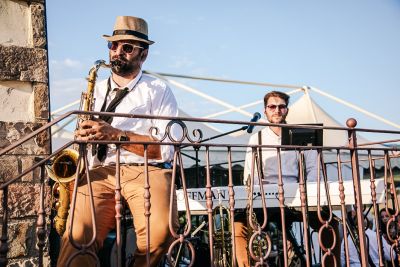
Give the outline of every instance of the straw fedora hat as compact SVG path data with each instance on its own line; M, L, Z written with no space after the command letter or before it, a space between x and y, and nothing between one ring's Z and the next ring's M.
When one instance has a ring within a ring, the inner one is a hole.
M108 35L103 35L103 39L104 38L109 41L130 40L135 40L146 43L150 45L154 43L154 42L148 39L148 27L146 21L140 18L129 16L117 16L112 36Z

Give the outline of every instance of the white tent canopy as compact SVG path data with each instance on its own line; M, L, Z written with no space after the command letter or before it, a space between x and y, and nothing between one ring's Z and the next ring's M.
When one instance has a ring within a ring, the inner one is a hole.
M300 124L317 123L321 123L325 126L338 127L345 127L338 122L324 110L308 95L304 94L294 103L290 107L290 111L287 117L287 122L290 124ZM324 130L323 136L324 146L346 146L348 143L348 139L347 132L342 130ZM358 135L357 137L358 143L366 143L369 141L364 138Z

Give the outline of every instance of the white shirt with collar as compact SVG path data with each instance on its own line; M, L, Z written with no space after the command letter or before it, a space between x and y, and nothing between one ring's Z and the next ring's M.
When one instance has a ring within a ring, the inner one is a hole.
M111 79L111 86L112 92L110 92L107 98L107 107L115 95L115 88L122 89L127 87L129 92L122 100L116 108L114 113L123 113L147 115L162 116L178 116L177 102L171 90L166 83L157 78L143 74L141 72L126 86L122 88L118 88L118 85ZM114 117L111 125L121 130L131 131L141 135L149 135L149 131L151 127L158 127L159 133L156 137L160 139L164 136L168 120L116 117ZM94 111L100 111L107 93L108 78L96 84L94 95L95 100ZM116 150L114 145L108 145L107 156L103 163L99 162L96 155L92 156L91 150L88 154L89 156L89 162L92 167L103 165L113 165L116 161ZM120 163L144 163L144 158L121 148L120 159ZM167 162L173 161L173 146L161 145L161 155L163 157L159 160L153 160L149 159L148 163ZM178 136L173 131L172 136ZM170 141L167 137L164 141Z
M298 182L299 170L298 165L299 153L293 150L287 151L281 150L281 166L283 182L286 183L290 182L294 183ZM262 148L262 162L264 178L267 183L278 183L278 169L277 148ZM304 155L307 179L309 181L317 181L317 154L315 150L305 150ZM281 137L274 133L269 127L266 127L261 130L262 140L262 145L281 145ZM252 148L248 146L246 153L244 172L244 185L251 175L252 157ZM259 145L258 132L252 135L249 140L249 145ZM258 184L258 177L256 163L255 165L254 174L255 184Z

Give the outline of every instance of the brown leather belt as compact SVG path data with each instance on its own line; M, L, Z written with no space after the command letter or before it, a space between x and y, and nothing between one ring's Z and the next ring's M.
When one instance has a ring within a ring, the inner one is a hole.
M168 162L163 162L165 163L148 163L148 166L151 166L163 169L172 169L172 164ZM125 165L134 166L143 166L146 164L142 163L128 163Z

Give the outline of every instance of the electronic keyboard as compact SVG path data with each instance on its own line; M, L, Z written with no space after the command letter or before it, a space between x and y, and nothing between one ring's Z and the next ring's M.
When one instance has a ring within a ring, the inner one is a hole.
M187 191L189 206L191 211L207 211L206 200L206 188L189 188ZM284 205L287 207L301 207L300 191L298 183L288 183L284 185ZM279 207L278 184L263 184L266 206L267 208L274 207ZM212 194L213 208L220 204L229 208L229 190L227 186L221 187L212 187ZM243 209L247 207L249 203L249 191L246 186L234 186L235 209ZM309 207L317 207L317 195L318 191L316 182L307 182L307 201ZM330 201L333 206L341 205L339 187L339 182L328 182ZM343 181L345 198L345 205L355 204L353 180ZM362 204L372 204L370 180L361 180ZM377 203L383 203L385 199L385 192L384 179L380 178L375 180ZM262 203L260 189L260 185L255 185L252 196L253 200L253 208L262 208ZM175 191L177 195L178 210L182 211L186 210L183 190L181 189ZM324 183L320 182L320 205L323 206L328 204L325 191Z

